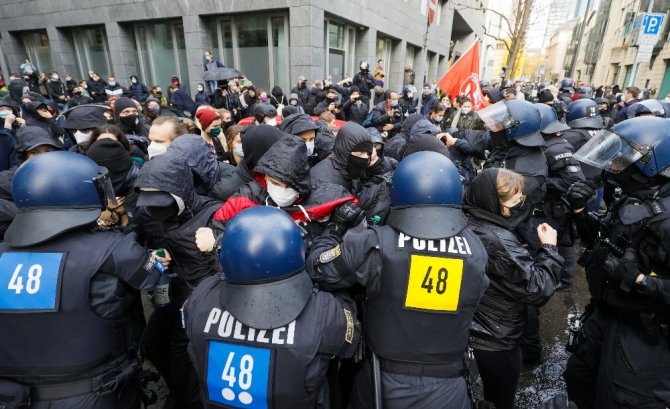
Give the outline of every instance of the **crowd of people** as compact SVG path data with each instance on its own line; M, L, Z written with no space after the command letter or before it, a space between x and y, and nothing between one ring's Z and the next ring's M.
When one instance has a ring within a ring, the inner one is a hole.
M341 81L300 77L288 94L277 85L268 93L244 77L199 84L193 99L174 76L165 95L159 85L148 87L134 74L126 86L91 71L87 80L40 74L27 58L0 101L0 287L0 325L8 335L0 342L0 406L11 408L138 408L156 401L150 384L162 376L170 392L164 408L471 408L475 402L471 386L478 372L484 392L476 407L512 409L522 365L542 362L538 315L554 293L572 289L578 262L585 270L592 301L571 333L565 377L570 408L663 408L670 405L670 342L670 212L670 104L646 97L641 89L579 86L567 78L556 84L480 83L489 106L476 112L468 96L446 95L428 82L419 90L409 82L399 90L385 88L385 62L361 62L359 74ZM208 50L204 70L223 67ZM543 407L569 407L561 394ZM141 293L154 304L146 318Z

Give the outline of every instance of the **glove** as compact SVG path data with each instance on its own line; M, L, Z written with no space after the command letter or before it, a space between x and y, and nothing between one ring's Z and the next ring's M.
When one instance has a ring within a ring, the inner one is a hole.
M584 181L579 181L572 184L568 190L567 195L567 199L573 211L584 208L588 202L596 193L597 185L591 181L588 180Z
M363 210L357 205L350 201L348 201L337 206L330 216L329 226L339 234L342 235L351 227L358 225L362 220L364 216Z
M619 261L619 262L615 268L608 273L608 279L610 286L617 287L626 292L630 292L635 285L637 277L641 274L636 261L625 256Z

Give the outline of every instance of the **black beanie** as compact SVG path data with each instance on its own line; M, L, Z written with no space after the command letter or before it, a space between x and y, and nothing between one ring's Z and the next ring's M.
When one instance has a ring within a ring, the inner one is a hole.
M137 106L133 100L129 98L125 97L122 97L117 100L114 104L114 108L115 116L118 117L119 115L124 109L129 108L137 108Z
M542 91L541 91L538 97L540 103L544 103L555 100L554 99L554 97L550 90L546 89Z
M87 152L87 156L95 161L99 165L108 169L110 177L114 190L117 195L121 196L120 191L122 189L128 170L132 168L133 164L130 154L120 142L106 138L98 140L91 145Z

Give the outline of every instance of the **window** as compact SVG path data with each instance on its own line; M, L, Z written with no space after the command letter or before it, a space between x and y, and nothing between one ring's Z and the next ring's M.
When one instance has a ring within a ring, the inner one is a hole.
M325 75L331 75L335 82L354 75L358 70L357 62L355 58L356 38L356 28L328 18L325 22L326 31L325 40L325 45L327 50L326 57L326 71Z
M390 66L392 50L393 45L391 39L378 34L376 42L376 60L382 59L384 62L386 67Z
M32 64L36 67L39 72L47 72L52 70L53 66L50 53L49 40L46 30L38 30L40 31L20 32L15 35L23 42L26 53Z
M213 41L213 52L225 66L237 68L249 78L257 88L263 88L269 93L275 85L281 86L285 93L289 87L290 79L288 20L287 16L282 13L265 14L261 13L250 14L228 17L221 17L213 20L210 29L210 36Z
M80 78L87 78L89 70L92 70L104 77L112 73L110 67L111 67L108 46L104 26L99 27L81 28L77 28L70 30L70 36L75 52L76 62L78 71Z
M405 66L413 67L415 58L416 49L414 46L408 45L407 44Z
M189 79L187 65L185 41L183 33L183 25L181 21L166 21L162 22L137 25L133 28L138 57L136 61L137 74L149 87L156 84L167 88L173 76L178 76L182 85L186 87L188 93L188 85Z

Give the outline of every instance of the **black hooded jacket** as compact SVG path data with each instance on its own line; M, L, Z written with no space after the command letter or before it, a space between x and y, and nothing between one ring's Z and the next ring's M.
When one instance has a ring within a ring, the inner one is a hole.
M39 107L45 104L41 102L31 102L28 114L31 116L26 121L26 126L37 126L47 131L51 136L53 141L60 145L61 147L64 146L63 142L63 138L65 138L65 133L62 127L52 118L47 119L42 117L36 112L38 107Z
M351 192L353 188L352 183L352 178L348 173L346 168L348 163L349 157L356 146L363 142L371 141L371 137L367 130L361 126L353 122L349 122L340 129L334 143L332 155L314 166L311 171L311 176L313 180L337 184L342 186Z
M225 201L233 195L243 185L253 180L252 171L255 167L260 159L272 145L287 134L272 126L267 125L248 126L242 131L241 138L244 158L237 166L234 171L223 174L210 192L210 196L218 200Z
M281 104L287 107L288 103L287 97L284 94L282 89L278 86L274 86L272 89L270 98L270 102L276 109Z
M519 344L526 319L527 304L540 306L546 303L554 293L565 271L563 259L559 254L556 246L543 245L535 255L530 254L517 238L511 228L507 218L500 215L500 200L497 194L496 184L498 169L486 169L472 181L465 195L464 208L469 220L469 226L481 240L489 257L487 269L490 284L476 311L471 330L471 345L477 349L498 351L515 349Z
M169 269L190 284L195 285L203 278L217 273L219 269L215 254L203 255L196 246L194 238L198 228L207 226L212 215L222 203L196 194L194 189L192 172L187 163L173 156L160 155L148 161L142 168L134 184L136 190L149 188L169 193L174 196L179 197L183 202L184 207L176 219L165 223L156 222L148 215L144 209L139 208L133 222L134 230L138 232L139 237L151 248L166 248L171 255L173 261Z
M384 147L385 155L399 161L405 156L405 149L410 137L411 128L420 120L425 118L419 114L412 114L407 117L403 123L403 125L398 133L387 141Z

